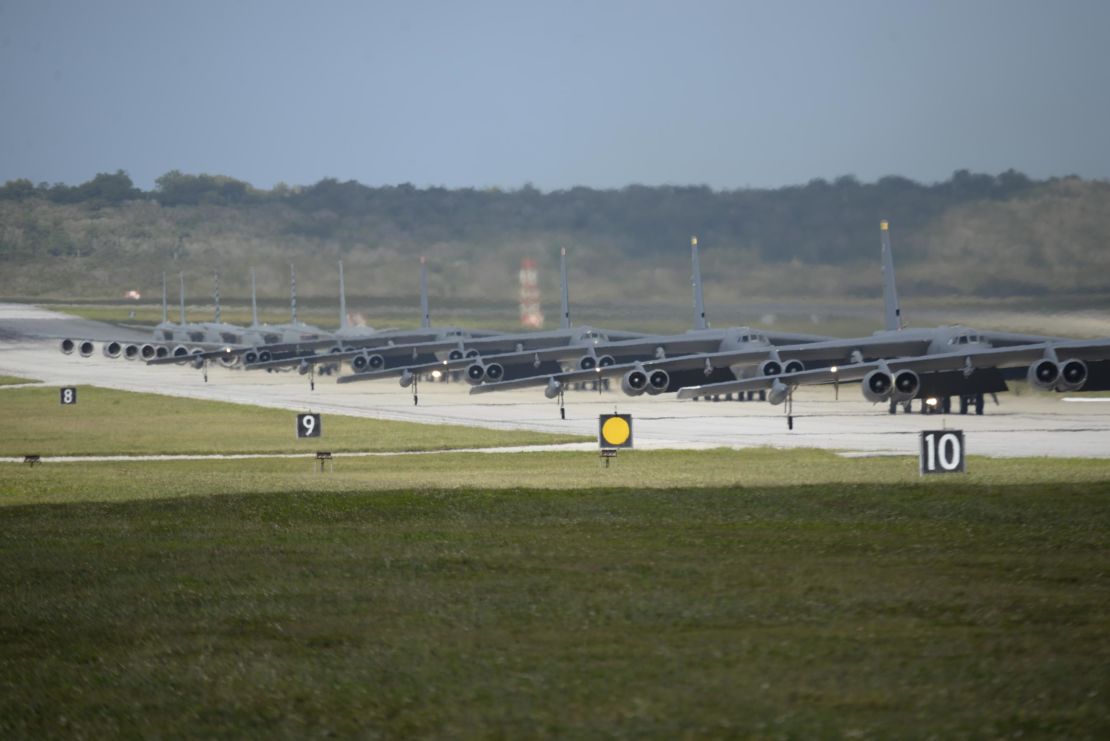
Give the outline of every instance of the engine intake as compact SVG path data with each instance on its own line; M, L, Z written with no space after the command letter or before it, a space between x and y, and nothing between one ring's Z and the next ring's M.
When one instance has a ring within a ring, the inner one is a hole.
M1043 359L1031 365L1027 375L1027 379L1030 385L1040 390L1049 390L1054 388L1060 377L1060 368L1058 364L1052 360L1048 359Z
M496 382L503 380L505 373L504 367L498 363L492 363L485 367L485 377L487 381Z
M78 349L81 356L85 358L89 357L94 353L95 347L93 342L88 340L80 342Z
M102 344L102 352L104 356L112 359L119 358L123 351L123 347L121 343L117 341L112 341Z
M784 371L781 363L773 359L769 359L762 362L758 367L758 371L760 375L769 376L778 376Z
M649 395L657 395L667 391L670 381L669 375L665 370L659 369L651 371L648 375L648 384L646 390Z
M648 386L649 380L646 372L638 368L629 371L622 377L621 386L622 391L627 395L632 396L637 396L643 394Z
M357 372L362 372L381 369L385 364L385 360L383 356L379 354L373 354L363 353L352 358L351 363L352 368Z
M595 368L598 364L597 360L594 356L586 355L580 358L577 365L580 370L590 370Z
M893 378L893 389L891 393L891 399L897 402L904 402L915 398L920 388L920 380L917 374L913 370L905 369L896 373Z
M870 371L864 378L861 385L861 389L864 397L869 401L874 402L879 402L887 400L891 395L893 387L893 380L887 371L880 369Z
M60 349L63 354L72 354L76 347L75 341L69 338L61 340L60 345Z
M474 385L480 384L486 375L486 367L480 363L474 363L466 368L466 379L469 384Z
M805 364L801 361L796 359L792 359L785 362L783 366L783 373L787 374L798 373L805 370Z
M1086 365L1083 361L1076 359L1070 359L1061 363L1060 370L1060 377L1057 385L1057 389L1063 391L1075 391L1081 389L1087 380L1088 374L1088 370Z
M135 360L140 354L140 347L135 344L129 344L124 347L123 356L126 360Z

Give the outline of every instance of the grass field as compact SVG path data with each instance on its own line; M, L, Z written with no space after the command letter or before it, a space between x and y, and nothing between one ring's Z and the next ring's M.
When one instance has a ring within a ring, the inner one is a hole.
M845 459L824 451L624 452L605 470L594 453L444 453L337 459L332 472L316 473L309 459L0 464L0 737L211 736L794 738L1107 737L1110 726L1110 460L970 459L968 476L921 480L912 458ZM105 396L102 421L141 401L165 417L136 436L100 442L153 450L199 445L200 431L220 423L245 447L287 449L291 415L275 411L283 435L253 439L263 410L186 402L194 412L123 394L115 405ZM43 443L77 450L94 429L55 422L39 428ZM22 396L32 407L0 408L24 418L43 409L34 389L0 392L0 405ZM80 409L94 408L97 389L81 389ZM439 434L397 432L400 439L426 443ZM44 389L51 415L59 410L55 389Z
M57 388L16 389L0 392L0 417L20 422L0 426L0 455L70 455L192 453L305 452L320 450L343 451L403 451L557 443L587 439L568 435L487 430L454 426L432 426L325 414L322 420L323 437L299 439L295 438L296 413L251 406L192 400L87 387L78 387L78 405L60 406Z
M0 375L0 386L35 383L37 382L37 380L15 376L4 375Z

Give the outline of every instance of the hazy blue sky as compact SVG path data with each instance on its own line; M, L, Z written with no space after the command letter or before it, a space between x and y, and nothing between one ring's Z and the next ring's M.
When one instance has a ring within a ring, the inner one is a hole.
M169 169L233 175L265 188L277 182L309 184L327 176L383 184L562 188L575 185L706 184L719 188L784 185L851 173L865 180L896 173L928 182L946 178L959 167L995 173L1012 167L1038 177L1074 173L1098 179L1110 176L1110 1L961 0L954 2L810 2L454 1L340 2L0 0L0 181L16 178L76 184L102 171L127 170L144 189Z

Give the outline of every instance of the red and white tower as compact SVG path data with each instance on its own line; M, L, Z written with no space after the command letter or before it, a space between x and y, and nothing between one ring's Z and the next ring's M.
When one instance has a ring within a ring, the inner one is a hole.
M540 293L537 278L537 269L535 261L530 258L523 258L519 275L520 287L520 317L522 326L539 330L543 327L544 319L540 304Z

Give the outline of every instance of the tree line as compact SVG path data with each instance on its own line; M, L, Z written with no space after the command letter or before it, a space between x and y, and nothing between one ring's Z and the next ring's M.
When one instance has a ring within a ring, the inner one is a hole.
M784 188L717 190L704 186L629 186L619 189L574 188L543 192L529 185L513 190L438 187L418 188L409 184L373 187L327 177L312 185L293 187L282 184L266 191L229 176L167 172L149 192L136 187L126 172L119 169L74 186L12 180L0 187L0 202L43 202L94 209L116 208L133 201L153 202L164 208L219 207L271 215L283 235L355 243L384 238L419 243L453 242L478 244L510 235L558 234L570 241L611 245L630 257L673 250L697 233L708 243L744 250L766 262L798 261L842 265L873 255L877 221L888 218L905 231L919 228L953 207L978 201L1004 201L1059 180L1036 180L1012 170L995 175L958 171L945 181L927 185L896 175L865 184L851 175Z

